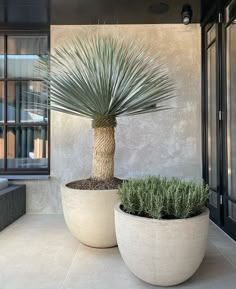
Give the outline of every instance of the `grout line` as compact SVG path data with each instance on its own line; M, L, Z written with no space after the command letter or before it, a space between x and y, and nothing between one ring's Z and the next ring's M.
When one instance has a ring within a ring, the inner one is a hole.
M59 285L58 289L63 289L65 283L67 279L73 265L76 258L77 257L80 246L80 244L79 244L75 254L73 258L72 259L71 263L66 274L65 278L62 282L60 286Z

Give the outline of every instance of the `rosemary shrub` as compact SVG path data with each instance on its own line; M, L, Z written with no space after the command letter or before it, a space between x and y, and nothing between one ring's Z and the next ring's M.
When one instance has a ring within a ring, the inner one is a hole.
M134 215L157 219L178 219L189 218L201 214L207 202L208 196L208 187L203 184L198 184L189 181L185 181L175 178L170 179L158 177L147 177L149 178L124 181L119 189L121 200L123 210L128 213Z

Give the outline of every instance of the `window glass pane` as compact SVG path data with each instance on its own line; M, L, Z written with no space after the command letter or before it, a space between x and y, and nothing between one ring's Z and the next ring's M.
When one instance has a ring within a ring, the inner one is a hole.
M217 208L218 204L217 193L211 190L209 190L209 200L211 204L212 205Z
M47 122L47 109L42 109L38 108L32 103L47 103L47 92L43 88L43 83L39 81L8 81L8 97L7 95L8 102L8 122Z
M48 110L40 108L38 104L47 104L48 92L44 88L43 82L33 79L42 77L36 69L40 57L47 57L47 36L6 36L5 38L0 36L0 170L6 170L15 171L15 169L30 171L41 169L48 170L48 130L47 126L48 118ZM4 42L6 38L7 42L7 69L4 69L5 59ZM4 129L5 120L7 123ZM5 161L8 166L5 168ZM6 146L6 152L3 150Z
M47 36L8 36L8 54L7 58L8 62L8 77L35 78L43 76L37 71L36 67L39 60L40 56L47 56Z
M217 157L216 126L217 121L216 118L216 105L217 107L216 100L216 44L214 43L208 50L208 149L209 179L209 183L210 187L216 190L217 186Z
M3 78L4 76L4 37L0 36L0 78Z
M233 0L233 2L232 0L226 10L226 23L227 23L233 20L234 19L236 19L236 0Z
M236 198L236 25L231 25L227 31L227 110L228 108L227 115L227 138L228 160L228 194Z
M229 211L228 214L229 212L229 217L235 221L236 221L236 204L230 201L228 203L228 207Z
M4 82L2 81L0 81L0 123L3 123L4 119Z
M214 40L216 39L216 28L215 23L210 29L207 34L207 41L208 45Z
M0 127L0 169L4 167L4 136L3 129L4 131L3 127Z
M22 169L29 168L48 168L48 136L47 127L40 127L9 127L7 133L7 164L8 168L18 168Z

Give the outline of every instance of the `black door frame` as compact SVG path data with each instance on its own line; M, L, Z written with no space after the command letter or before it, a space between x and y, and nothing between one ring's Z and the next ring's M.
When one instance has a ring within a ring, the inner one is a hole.
M217 119L216 128L217 158L217 184L216 188L209 188L217 194L217 208L210 203L210 201L208 205L210 210L210 217L216 224L221 225L221 174L220 163L221 159L220 154L220 120L218 114L221 110L221 104L220 100L221 98L219 77L220 73L220 59L219 55L221 50L219 49L220 45L219 36L219 29L220 31L219 23L217 15L217 7L213 7L208 16L208 19L202 27L202 74L203 78L202 79L203 83L202 88L202 106L203 114L202 112L203 136L203 177L206 183L209 183L209 174L208 169L209 165L208 160L208 78L207 80L208 72L208 50L212 45L216 45L216 105L216 121ZM207 36L208 32L215 25L216 32L216 39L208 44Z
M218 185L217 190L218 192L217 197L218 209L217 209L209 203L209 208L211 212L210 216L212 220L234 239L236 240L236 223L228 215L228 201L232 200L228 195L227 157L227 91L226 82L227 84L226 75L226 30L228 25L225 19L225 10L231 0L227 1L217 1L212 7L202 23L201 22L202 30L202 146L203 176L204 181L207 183L209 178L208 173L208 130L207 132L208 124L208 106L207 91L208 87L207 76L207 47L207 33L210 23L214 22L216 26L216 37L217 49L216 53L217 75L217 120L217 153L218 157L217 162L217 171Z
M225 173L223 177L224 179L223 202L224 210L223 214L224 222L224 229L230 236L236 240L236 221L234 221L228 216L229 208L229 201L230 201L234 204L236 204L236 199L229 196L228 183L228 175ZM227 50L226 52L227 44L227 31L228 27L232 24L233 20L234 19L228 19L230 20L225 19L224 27L223 27L224 59L225 78L224 81L224 95L225 97L223 98L224 104L224 110L225 118L223 130L223 136L226 141L227 139L227 110L228 112L227 105L227 99L228 95L227 90L227 78L226 80L227 72ZM227 172L228 164L228 157L227 144L225 140L223 149L224 154L224 158L225 172L226 172ZM227 1L226 6L232 1Z

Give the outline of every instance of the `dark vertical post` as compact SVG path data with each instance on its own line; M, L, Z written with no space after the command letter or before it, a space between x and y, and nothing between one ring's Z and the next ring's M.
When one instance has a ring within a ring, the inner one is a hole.
M29 154L32 150L32 136L33 138L32 132L32 128L30 127L28 128L27 129L27 159L29 159Z
M21 153L21 146L20 144L21 132L19 127L16 127L15 132L16 136L15 149L16 151L15 152L16 166L18 169L19 165L19 160Z
M202 171L203 179L206 183L207 179L207 172L206 174L207 167L206 158L207 160L207 155L206 153L207 149L206 145L207 141L206 126L207 122L206 115L207 115L206 110L206 82L206 41L205 30L205 26L201 28L201 50L202 48L201 59L202 63L201 68L201 89L202 93L201 100L202 122L201 121L202 130Z
M46 156L46 136L47 138L46 133L46 127L43 126L41 129L41 133L42 145L42 158L45 158Z
M15 119L16 123L20 123L21 119L21 107L22 95L22 91L21 82L17 81L14 82L15 88Z
M15 99L15 122L19 124L21 120L20 113L21 115L21 83L17 81L14 81L13 83L14 87ZM16 148L15 146L16 154L16 164L15 162L17 169L19 166L19 160L21 157L21 152L20 152L22 144L21 145L20 138L21 137L20 128L18 127L16 127Z
M7 79L6 81L7 75L7 37L5 34L4 39L4 129L3 133L4 145L4 169L6 172L7 168L7 121L8 117L7 113L8 107L7 90Z
M224 173L223 158L223 147L224 143L223 136L223 112L224 84L224 65L223 61L224 57L223 42L223 31L224 9L222 4L220 0L217 0L218 15L217 38L217 64L218 90L218 96L217 94L218 101L219 113L221 117L219 120L218 137L218 166L219 186L218 203L220 204L220 208L219 212L220 216L220 225L223 226L224 220L223 215L224 209L224 205L222 201L221 203L221 198L224 198L224 182L223 177Z
M27 148L26 150L27 145L26 138L27 136L26 129L27 128L23 127L20 129L22 130L21 137L21 158L25 158L26 156Z

